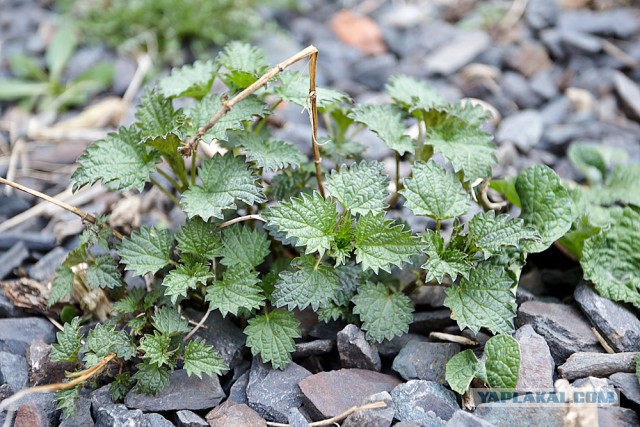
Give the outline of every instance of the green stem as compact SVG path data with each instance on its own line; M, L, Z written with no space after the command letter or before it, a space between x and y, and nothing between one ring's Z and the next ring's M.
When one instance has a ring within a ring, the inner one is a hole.
M176 206L180 206L180 203L178 199L166 188L159 183L155 178L151 177L150 179L151 183L155 186L168 197Z
M439 233L441 229L441 225L442 223L441 219L437 219L436 222L436 232Z
M195 185L196 183L196 178L197 174L196 167L197 153L199 141L196 141L194 145L191 161L191 185Z
M180 184L172 177L169 174L159 167L156 167L156 171L162 176L180 193L182 193L186 189Z
M351 140L366 127L364 124L358 123L349 134L349 135L346 136L346 140Z

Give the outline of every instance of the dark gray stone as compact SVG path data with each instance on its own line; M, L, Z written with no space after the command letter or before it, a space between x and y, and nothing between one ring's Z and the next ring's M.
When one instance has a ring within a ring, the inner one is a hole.
M576 352L570 356L564 364L558 367L558 371L561 376L569 380L590 376L599 377L605 377L618 372L635 372L635 358L638 353L633 353L629 352L612 354L602 353Z
M406 380L410 380L417 379L431 381L435 381L441 384L446 384L445 375L445 368L447 363L455 354L459 353L461 348L459 344L451 343L438 343L432 342L410 341L400 352L393 362L392 369L399 373Z
M249 406L266 419L286 424L290 408L299 408L302 404L300 389L298 383L312 373L295 363L290 363L284 370L274 369L268 364L261 363L258 358L254 358L250 372L249 380L246 391Z
M620 8L603 11L593 11L586 9L565 11L560 16L558 22L558 27L564 30L578 31L605 36L612 36L625 39L630 37L640 30L640 22L632 9L626 9Z
M557 0L530 0L527 4L524 15L526 21L532 29L540 30L545 28L554 26L556 24L558 15L561 10Z
M529 323L537 333L544 337L550 349L556 365L562 364L572 354L576 352L604 352L586 320L580 311L575 306L537 301L526 301L519 307L516 322L517 328Z
M34 265L28 271L30 277L42 283L47 283L52 280L55 274L55 270L59 267L66 257L69 252L64 248L59 246L48 252L45 256L44 256Z
M145 427L146 424L143 412L139 409L133 410L129 410L125 405L117 404L118 405L105 406L98 409L95 421L95 427L112 427L116 426L137 427Z
M621 107L629 117L635 120L640 120L640 87L632 80L621 72L615 72L614 77L614 88Z
M111 399L109 391L110 387L110 383L95 390L90 394L91 408L91 412L94 419L96 419L98 415L98 411L102 408L104 408L115 405Z
M155 395L151 395L138 392L135 388L128 393L125 399L125 404L128 408L139 409L146 411L162 411L187 409L192 410L199 410L212 408L219 404L226 396L220 385L219 380L217 376L203 376L201 379L195 376L188 377L186 370L175 370L170 373L170 379L168 385L162 390Z
M80 396L75 403L75 412L73 416L65 419L63 414L61 417L60 427L81 427L90 426L94 423L93 419L91 415L91 401L88 397Z
M397 386L391 393L396 413L395 418L402 421L413 421L427 426L434 425L445 425L444 421L449 420L457 410L460 410L456 400L455 394L441 385L433 381L411 380L404 384Z
M251 371L247 371L239 377L236 381L231 387L228 398L238 403L248 403L247 394L247 387L249 382L250 372Z
M148 413L143 415L144 425L146 427L172 427L175 425L163 416L159 414L155 413ZM207 425L209 424L204 424Z
M538 112L534 110L525 110L509 116L503 120L496 134L496 139L499 143L504 142L512 142L524 153L528 153L532 148L536 146L542 136L543 128L542 118Z
M615 373L608 378L621 393L630 403L630 408L640 412L640 386L636 374L632 373Z
M50 251L56 246L56 240L55 235L43 232L11 231L0 232L0 250L4 249L5 250L10 248L22 241L28 250L39 251Z
M568 51L572 52L590 54L596 54L602 50L604 41L600 38L587 33L576 31L570 31L566 30L560 32L563 44Z
M620 406L619 397L615 391L614 384L606 378L598 378L590 376L589 377L576 380L571 385L574 390L583 390L597 393L598 397L603 399L606 403L602 402L601 406Z
M447 76L453 74L461 68L473 61L476 56L490 45L490 38L485 32L479 31L474 32L463 33L453 41L444 45L433 52L426 59L425 66L428 72Z
M6 277L16 268L22 265L22 263L29 257L29 253L26 247L22 241L19 241L8 250L3 253L0 257L0 280Z
M533 91L537 94L548 100L557 96L558 92L558 82L556 77L551 70L537 72L530 80L530 86ZM541 115L540 118L543 122L544 126L544 120Z
M228 319L223 318L217 310L210 314L205 323L206 328L201 328L196 332L195 336L203 339L217 350L228 366L232 369L243 361L243 352L245 348L246 336L239 328ZM187 316L193 319L200 319L204 314L191 310L186 310Z
M605 426L628 427L636 427L640 425L640 421L636 412L630 409L617 407L598 408L598 426Z
M470 413L463 410L459 410L454 413L452 418L446 423L446 427L494 427L494 424L491 423Z
M383 54L370 57L366 57L355 63L352 74L355 81L364 85L370 89L378 91L383 90L385 85L394 71L397 61L394 55L390 54Z
M362 426L373 427L389 427L391 424L394 418L395 411L392 398L388 392L384 391L370 396L363 401L362 405L378 402L383 402L387 405L384 407L371 409L355 412L347 417L343 422L342 427L358 427Z
M416 340L416 341L427 342L430 340L425 336L412 333L406 333L399 336L395 336L390 340L385 339L384 341L377 345L378 351L381 356L389 358L392 358L398 355L401 350L405 347L408 342Z
M13 304L6 295L3 287L0 287L0 318L9 318L26 317L30 315L22 309L15 306Z
M430 332L441 331L448 326L452 326L456 324L454 320L451 317L451 311L448 309L438 309L440 310L426 311L421 311L413 313L413 321L409 326L409 332L426 336L428 336Z
M28 369L26 359L25 357L6 352L0 351L0 384L8 384L14 392L19 391L28 386Z
M26 358L29 372L29 385L33 386L51 384L65 381L65 373L73 371L76 366L72 363L58 362L52 361L50 356L52 350L51 345L36 339L29 347L26 354Z
M544 128L545 128L551 125L559 124L565 122L572 110L571 104L568 98L563 95L552 100L547 103L541 108L540 113Z
M576 289L574 294L576 301L591 323L610 344L616 352L627 352L640 351L640 320L630 309L623 305L612 301L599 295L595 291L585 284L581 284Z
M221 405L211 411L206 415L206 419L211 427L234 427L238 426L255 427L266 427L267 425L265 420L261 418L258 413L245 404L241 404L228 400Z
M516 105L521 109L535 109L543 102L543 98L541 96L534 92L529 83L528 79L516 72L507 71L503 73L501 78L498 83L501 87L503 96L507 99L509 103L515 102Z
M381 361L376 346L371 344L366 340L364 332L360 330L357 326L350 324L337 334L337 346L340 358L342 368L354 368L380 371L381 367Z
M300 358L314 356L318 356L326 354L330 352L334 349L335 345L335 340L323 340L319 339L313 341L300 343L296 343L296 350L292 354L292 358Z
M47 343L52 343L55 339L55 328L48 320L35 317L24 317L26 318L8 319L0 319L0 351L4 351L19 355L25 355L28 348L31 343L39 339Z
M15 193L10 196L4 194L0 195L0 219L12 217L32 207L28 200L27 200L18 193Z
M12 405L9 409L16 410L14 421L14 426L39 426L58 425L61 411L56 409L55 393L32 393L24 396ZM4 423L6 412L0 412L0 423Z
M555 364L550 352L549 347L543 337L536 333L530 325L524 325L516 331L515 337L520 346L520 354L521 356L518 381L516 385L516 390L553 390L554 386L553 377L555 369Z
M553 406L535 406L515 405L505 406L485 403L477 406L474 415L498 427L521 426L564 427L563 416L565 412L563 405Z
M356 369L343 369L335 371L321 372L306 378L299 383L305 407L315 419L322 419L334 417L359 404L370 395L384 391L389 392L401 382L395 377L368 370Z
M208 427L209 425L207 421L203 418L197 414L191 411L187 410L181 410L176 413L178 427Z
M291 408L288 415L288 422L290 427L308 427L309 423L308 421L301 412L299 408Z

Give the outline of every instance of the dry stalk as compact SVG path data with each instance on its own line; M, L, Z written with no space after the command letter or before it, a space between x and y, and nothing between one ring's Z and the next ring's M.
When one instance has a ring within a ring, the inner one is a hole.
M325 420L309 423L309 427L319 427L328 426L336 423L346 418L353 413L359 411L386 407L386 403L382 401L378 401L360 406L355 406L336 416ZM291 424L271 422L266 422L267 426L278 427L289 427Z

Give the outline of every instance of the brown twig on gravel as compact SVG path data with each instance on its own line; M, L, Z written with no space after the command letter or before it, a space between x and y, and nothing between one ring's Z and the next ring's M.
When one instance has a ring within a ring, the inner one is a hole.
M374 409L378 408L382 408L386 407L386 403L382 401L380 401L360 406L356 406L352 407L346 411L334 417L325 420L309 423L309 427L319 427L328 426L336 423L341 420L346 418L353 413L362 410ZM267 420L266 425L274 427L287 427L291 425L284 423L268 422Z

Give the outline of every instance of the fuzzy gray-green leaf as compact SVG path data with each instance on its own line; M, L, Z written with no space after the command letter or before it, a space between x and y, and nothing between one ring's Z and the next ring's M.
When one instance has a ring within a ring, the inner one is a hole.
M252 269L262 263L269 252L270 243L265 232L239 225L234 225L224 230L223 245L221 264L228 266L241 266L248 269Z
M366 331L366 338L380 343L385 339L389 339L407 332L409 325L413 319L412 313L414 310L411 301L406 295L399 293L392 293L386 285L379 283L375 284L371 283L367 283L359 288L357 293L352 300L355 305L353 313L358 315L363 323L361 328Z
M158 87L163 96L168 98L191 97L199 99L206 95L209 91L215 77L218 67L212 60L207 61L197 60L192 64L172 69L170 75L164 78L158 83Z
M485 345L484 362L485 362L486 380L491 388L495 388L514 389L517 383L520 365L520 350L518 342L509 335L498 335L489 339Z
M382 163L376 162L367 162L363 161L360 163L355 163L348 167L344 166L338 171L333 170L326 180L326 187L332 195L347 209L353 214L364 214L382 212L386 207L385 199L387 195L387 180L383 172L383 167Z
M170 231L156 227L150 227L144 226L129 237L125 236L117 249L118 254L121 258L121 262L125 265L125 270L130 270L141 276L150 273L154 274L159 270L170 264L171 260L170 254L173 242L173 237Z
M389 147L401 155L407 152L412 153L415 151L414 142L409 136L405 135L406 127L403 121L402 112L396 105L384 104L386 105L357 105L348 116L358 122L365 124L368 128L379 136L385 143Z
M224 274L223 280L217 280L211 285L207 287L207 293L205 298L209 303L210 309L218 309L223 317L230 313L237 316L241 309L250 311L259 308L262 304L265 298L261 287L257 285L259 281L256 273L249 270L244 266L239 265L227 269Z
M276 306L281 307L286 305L290 311L294 308L303 310L310 305L314 311L330 302L336 293L340 284L339 276L333 268L326 266L320 264L316 266L316 261L313 256L308 256L295 259L292 263L292 267L296 269L292 271L287 270L280 273L280 278L275 284L275 288L272 297Z
M243 332L247 335L246 345L250 347L253 355L260 355L263 362L271 362L272 366L277 369L284 369L291 360L291 354L295 349L295 345L294 338L300 338L300 325L292 313L284 310L273 310L266 314L257 316L248 320L248 325Z
M469 223L469 236L478 248L484 252L486 258L492 255L500 253L505 246L518 247L523 240L534 242L538 239L536 232L531 228L525 226L523 219L511 218L506 214L496 216L494 211L489 211L476 214Z

